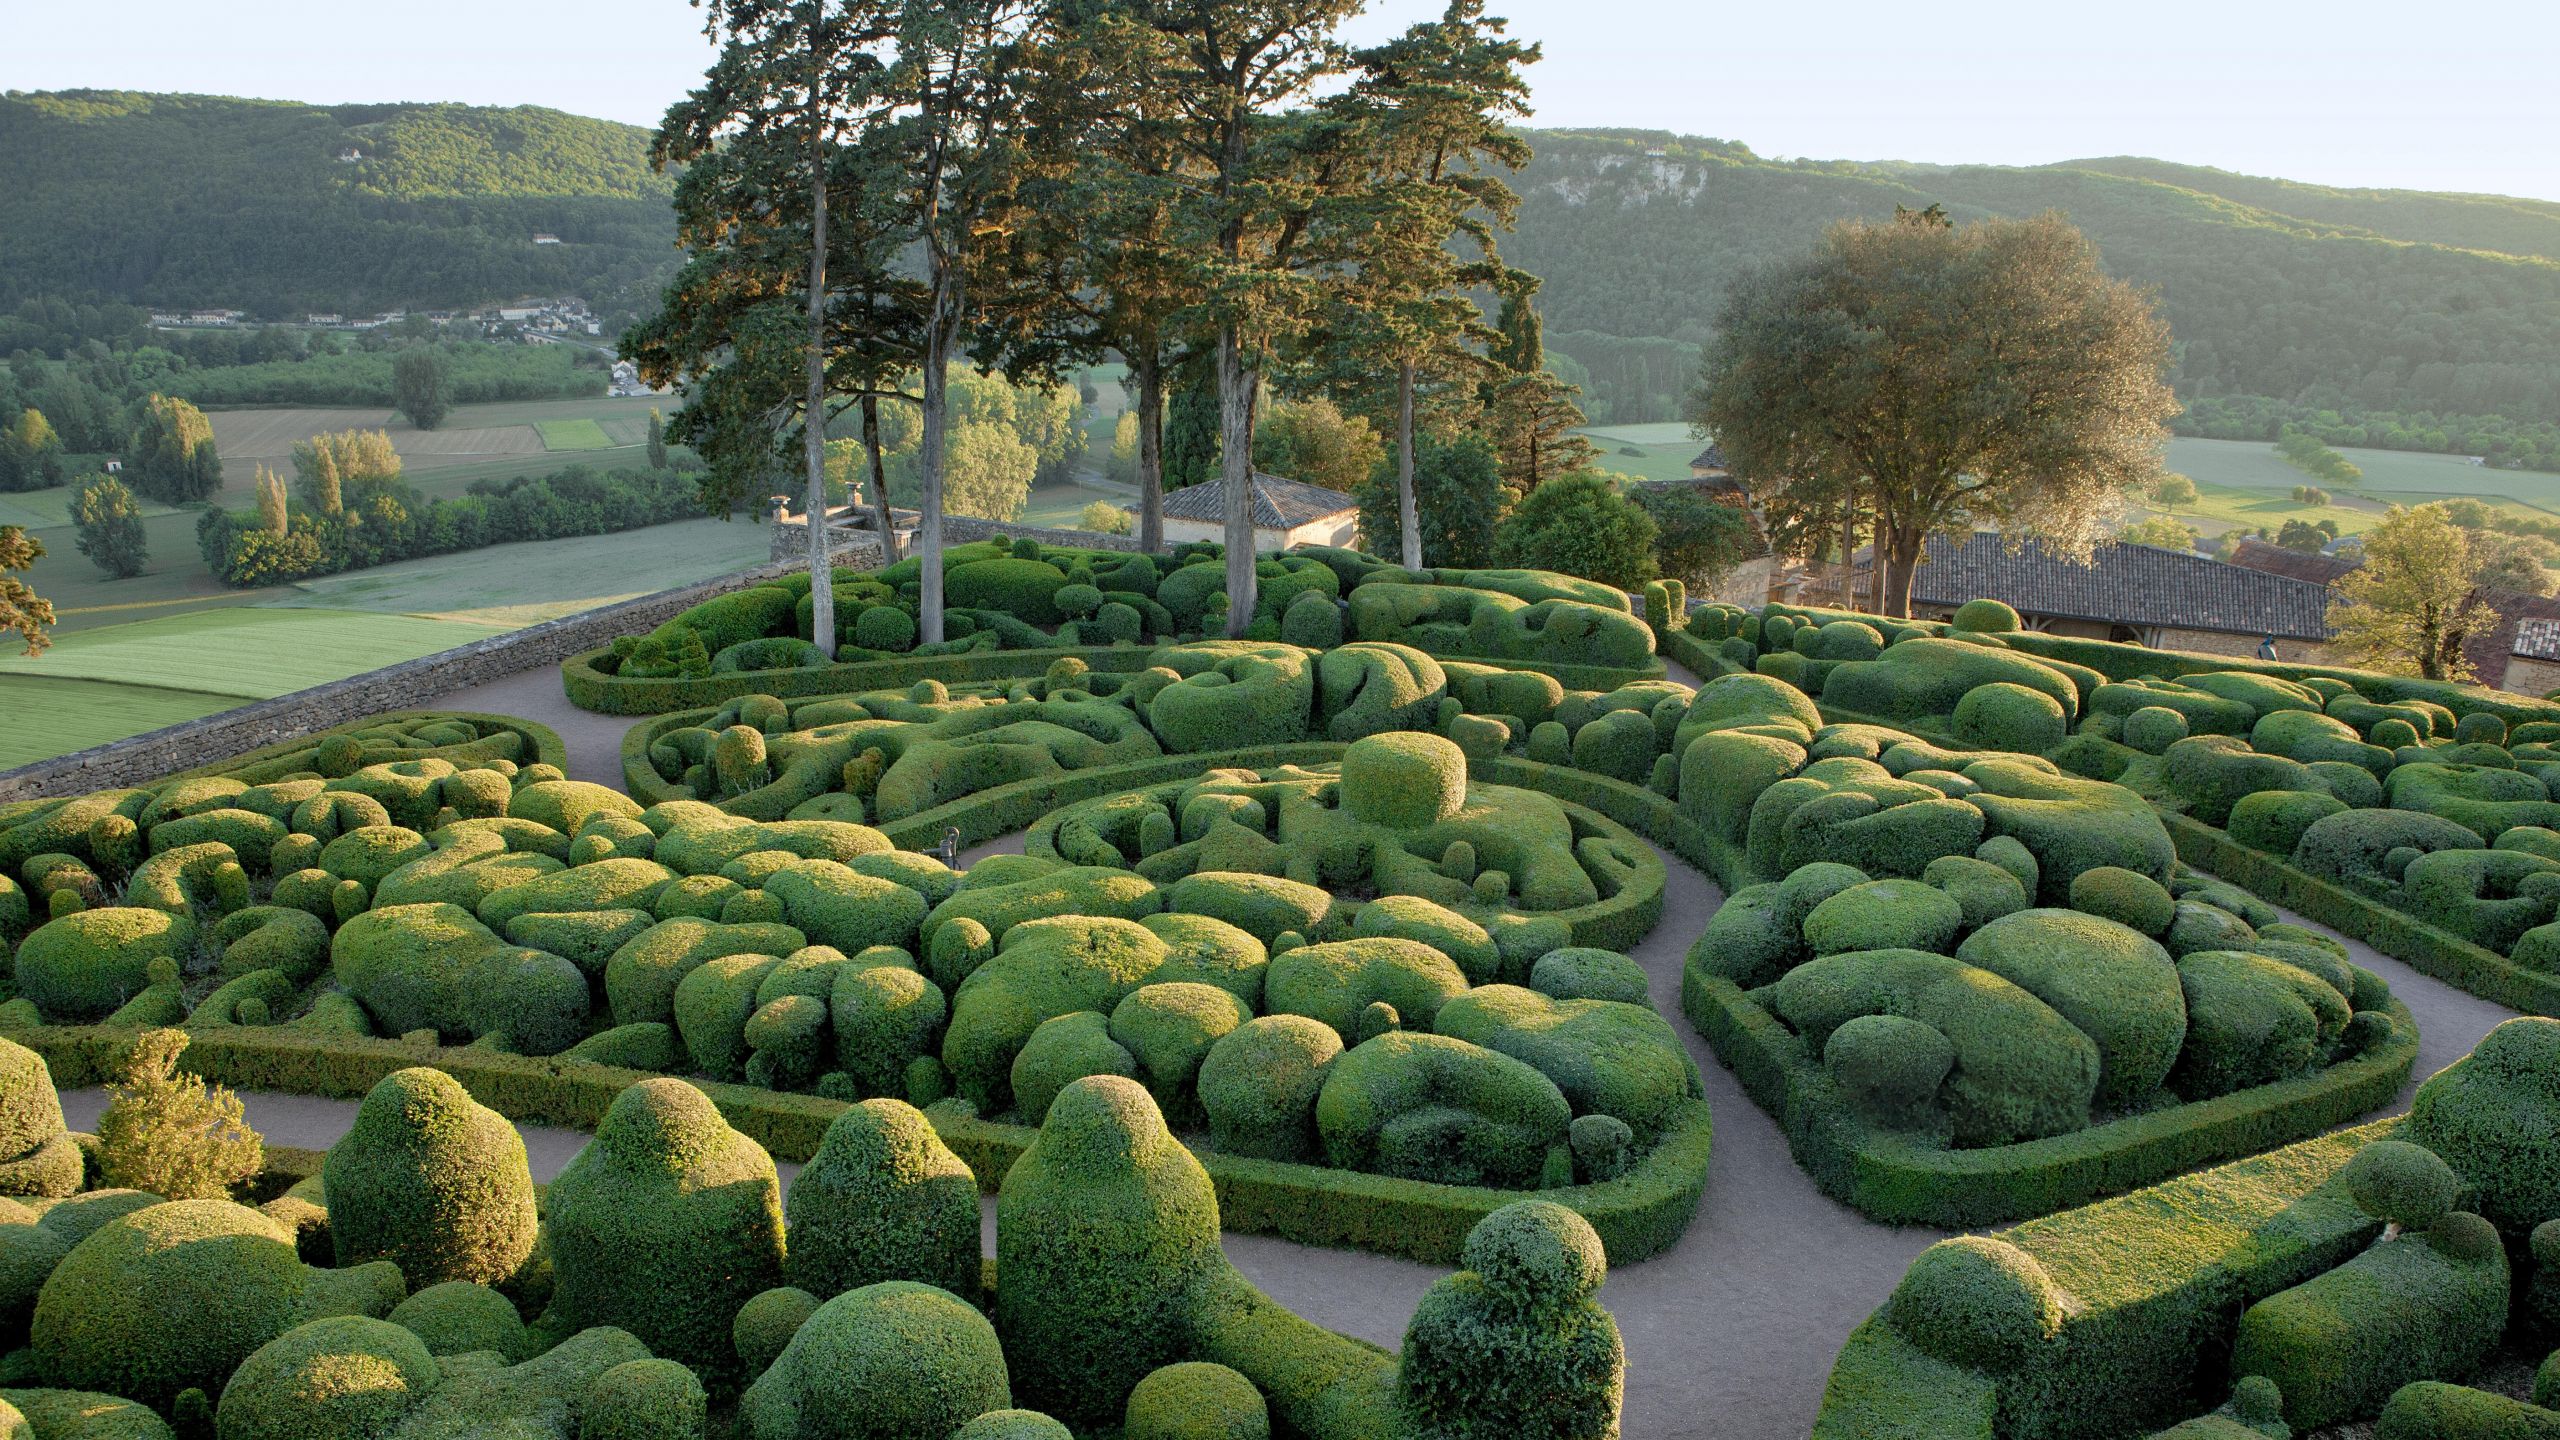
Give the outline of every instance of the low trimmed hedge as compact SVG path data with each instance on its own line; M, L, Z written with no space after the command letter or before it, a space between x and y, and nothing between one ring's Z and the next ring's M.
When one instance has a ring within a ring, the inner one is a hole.
M1045 807L1025 835L1025 852L1059 860L1054 836L1068 806L1082 800L1128 793L1192 779L1209 770L1337 763L1347 746L1331 742L1306 742L1287 746L1181 755L1075 774L1064 781L1050 776L998 788L882 828L903 846L919 844L924 834L938 841L941 827L958 825L966 842L986 823L974 809L990 799L1007 812L1036 796ZM1521 913L1557 916L1572 926L1573 946L1625 951L1640 942L1658 923L1664 904L1664 879L1649 885L1633 885L1595 904L1564 911ZM1547 793L1581 821L1632 843L1645 837L1595 808L1554 792L1562 777L1599 778L1567 767L1502 757L1471 761L1471 778ZM932 827L911 841L901 830L930 823ZM1515 775L1495 775L1496 769L1515 770ZM988 832L1006 835L1019 826ZM1004 796L1006 790L1026 791L1024 795Z
M1601 1235L1612 1263L1631 1263L1665 1250L1683 1234L1703 1195L1713 1132L1706 1101L1684 1102L1659 1142L1629 1174L1609 1182L1531 1192L1445 1185L1197 1150L1216 1187L1225 1229L1314 1244L1364 1249L1439 1264L1457 1264L1467 1231L1493 1211L1527 1198L1553 1201L1581 1213ZM194 1034L182 1059L186 1069L237 1090L358 1099L396 1070L427 1063L452 1076L478 1101L520 1123L592 1131L621 1091L656 1074L571 1060L515 1056L478 1048L418 1046L403 1041L290 1032L270 1027L224 1027ZM783 1161L807 1161L846 1104L818 1096L694 1079L733 1126ZM45 1026L11 1032L11 1037L44 1057L59 1087L72 1088L108 1084L130 1048L128 1028ZM981 1120L945 1104L928 1111L938 1132L990 1193L1040 1132L1034 1127Z
M2259 1152L2363 1116L2390 1102L2405 1082L2419 1052L2415 1019L2397 998L2390 1007L2396 1030L2390 1044L2308 1075L2037 1140L1979 1149L1934 1148L1864 1123L1839 1099L1818 1058L1805 1055L1796 1035L1729 981L1690 968L1684 980L1683 1010L1754 1101L1778 1120L1798 1164L1822 1191L1885 1223L1974 1227L2048 1214L2188 1170Z
M610 646L572 656L560 665L565 693L573 704L598 714L651 715L672 711L714 708L731 699L756 693L785 698L901 688L929 678L950 684L1039 676L1060 658L1077 658L1094 671L1122 673L1144 669L1156 647L1141 645L996 650L939 656L911 656L792 669L723 672L699 678L626 679L598 666L613 653Z
M2199 1364L2199 1357L2226 1354L2246 1306L2333 1269L2367 1246L2381 1229L2332 1179L2357 1149L2393 1134L2399 1121L2386 1120L2306 1141L2003 1232L1997 1237L2035 1258L2067 1301L2058 1334L2000 1377L1928 1356L1903 1336L1880 1309L1853 1332L1832 1369L1813 1436L1823 1440L2082 1440L2141 1434L2211 1409L2228 1393L2220 1364Z
M2161 815L2185 863L2237 885L2262 898L2355 937L2429 975L2491 1001L2530 1014L2560 1016L2560 975L2542 974L2382 902L2306 874L2286 860L2241 844L2223 831L2166 810Z

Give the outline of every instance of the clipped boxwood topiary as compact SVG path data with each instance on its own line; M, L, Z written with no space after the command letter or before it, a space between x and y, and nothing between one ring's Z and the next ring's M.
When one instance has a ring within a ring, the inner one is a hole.
M1212 1144L1221 1151L1270 1160L1303 1161L1316 1150L1315 1108L1328 1066L1345 1050L1342 1038L1330 1024L1300 1015L1277 1014L1252 1019L1213 1043L1197 1074L1197 1091L1209 1124Z
M2412 1106L2406 1137L2448 1161L2476 1197L2474 1208L2510 1236L2525 1236L2544 1220L2560 1216L2560 1021L2522 1016L2499 1024L2465 1057L2421 1085Z
M1398 1407L1416 1435L1472 1440L1536 1437L1540 1440L1603 1440L1618 1433L1625 1355L1616 1324L1593 1298L1606 1275L1606 1261L1599 1238L1579 1214L1551 1202L1527 1201L1493 1212L1472 1229L1461 1254L1465 1269L1434 1284L1418 1305L1405 1333L1397 1379Z
M442 1378L439 1366L419 1337L396 1323L358 1316L338 1316L313 1320L283 1332L251 1353L221 1388L215 1426L219 1440L317 1440L389 1434L417 1401Z
M1124 1440L1270 1440L1272 1429L1267 1402L1249 1379L1225 1365L1191 1360L1167 1366L1148 1374L1130 1394L1122 1434Z
M698 1440L709 1432L709 1400L700 1381L691 1370L669 1359L644 1358L624 1361L602 1371L587 1388L577 1440Z
M1952 625L1955 630L1977 633L2003 633L2017 631L2021 625L2020 616L2014 608L2001 601L1987 598L1978 598L1959 605L1953 613Z
M591 1141L552 1184L548 1197L549 1242L555 1277L553 1313L572 1329L610 1324L628 1331L654 1352L710 1374L726 1373L733 1365L732 1322L740 1305L782 1281L783 1231L778 1178L764 1148L730 1128L702 1091L679 1079L653 1079L632 1085L615 1098Z
M1885 1304L1882 1314L1905 1339L1929 1355L1971 1369L2004 1373L2020 1367L2036 1349L2054 1340L2064 1315L2059 1291L2038 1261L2018 1247L1991 1236L1963 1235L1935 1243L1916 1259Z
M2147 876L2117 866L2099 866L2073 877L2070 888L2071 908L2123 925L2154 938L2166 932L2176 917L2176 902L2164 886Z
M513 1303L506 1296L487 1286L465 1281L448 1281L416 1290L391 1310L388 1321L409 1330L423 1342L432 1355L455 1355L483 1351L498 1353L512 1364L530 1357L536 1344Z
M457 1081L437 1070L415 1067L389 1074L368 1093L349 1132L330 1148L323 1170L332 1244L340 1267L385 1259L397 1264L412 1287L421 1290L453 1280L495 1285L515 1275L533 1251L538 1227L534 1193L522 1138L509 1120L472 1100Z
M1216 1196L1206 1172L1168 1131L1144 1087L1119 1077L1093 1077L1070 1084L1052 1106L1039 1136L1007 1172L998 1200L996 1321L1017 1389L1033 1406L1070 1423L1096 1428L1123 1418L1129 1394L1146 1375L1186 1356L1192 1341L1181 1307L1168 1303L1224 1269Z
M943 1142L921 1112L901 1101L883 1098L852 1105L831 1122L816 1152L793 1180L786 1202L789 1242L785 1272L793 1284L823 1299L881 1281L910 1280L937 1285L958 1295L974 1296L981 1280L979 1187L972 1172Z
M823 1305L822 1299L802 1289L785 1286L760 1293L741 1307L733 1323L733 1339L743 1373L760 1376L773 1364L802 1325Z
M1006 1354L986 1316L944 1290L913 1282L891 1280L848 1292L825 1303L800 1326L771 1368L744 1393L738 1407L739 1428L746 1440L909 1440L921 1436L948 1436L975 1417L1012 1405Z
M54 1269L37 1299L29 1342L45 1377L57 1385L125 1396L165 1410L187 1388L215 1394L249 1354L309 1316L305 1269L288 1234L259 1212L221 1199L160 1204L111 1220L78 1244Z
M1957 702L1952 716L1955 739L1971 747L2041 754L2064 741L2070 728L2062 704L2052 695L2014 683L2000 682L1974 687Z

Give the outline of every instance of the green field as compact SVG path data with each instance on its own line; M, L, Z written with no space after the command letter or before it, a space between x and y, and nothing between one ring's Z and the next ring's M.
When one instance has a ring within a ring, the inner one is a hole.
M1086 506L1096 501L1102 501L1127 508L1132 502L1121 492L1079 484L1067 484L1040 488L1031 492L1025 509L1018 518L1020 524L1045 528L1081 528L1081 515Z
M21 675L97 680L245 699L266 698L485 638L503 627L393 614L347 611L239 606L154 619L64 636L42 657L0 659L0 691Z
M0 494L0 525L18 525L31 530L71 524L70 508L76 494L76 486L68 484L47 489ZM146 517L174 513L173 507L136 496L141 512Z
M13 668L0 668L0 771L215 713L241 703L237 698L100 681L17 674Z
M546 451L579 451L611 448L613 443L597 420L590 418L537 420L534 424Z
M1704 445L1693 437L1686 421L1588 428L1580 432L1598 448L1597 468L1651 480L1689 479L1690 463Z
M297 583L266 603L279 606L406 615L514 628L683 585L762 563L769 552L769 530L758 522L704 518L607 535L503 546L395 564Z
M2522 507L2560 514L2560 476L2543 472L2501 470L2472 465L2460 456L2344 447L2339 452L2365 472L2354 486L2326 485L2341 500L2351 494L2407 502L2467 496L2488 501L2506 500ZM2274 490L2281 495L2311 479L2282 460L2268 443L2181 438L2171 441L2166 465L2205 484Z

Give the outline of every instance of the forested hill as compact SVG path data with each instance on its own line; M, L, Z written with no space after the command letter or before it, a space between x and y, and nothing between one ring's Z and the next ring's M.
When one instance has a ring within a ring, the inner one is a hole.
M2251 395L2316 405L2560 420L2560 204L2492 197L2330 189L2137 159L2090 160L2035 168L1766 160L1739 144L1652 132L1532 133L1537 158L1517 180L1525 201L1506 257L1546 279L1541 295L1550 346L1582 362L1612 420L1667 418L1681 387L1659 381L1693 364L1727 280L1748 264L1802 251L1830 221L1940 203L1957 219L2060 209L2094 238L2110 271L2155 288L2178 345L2178 385L2189 397Z
M452 307L536 295L578 294L604 310L648 304L675 261L669 179L648 169L645 130L543 109L426 104L314 105L216 97L73 91L0 94L0 305L38 296L188 308L241 308L266 317ZM562 244L534 244L535 233L556 235Z

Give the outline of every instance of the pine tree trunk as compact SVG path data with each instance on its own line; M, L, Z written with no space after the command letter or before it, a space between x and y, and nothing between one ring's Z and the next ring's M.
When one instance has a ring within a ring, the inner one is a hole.
M1140 496L1137 529L1138 550L1144 553L1157 553L1164 549L1163 524L1162 430L1163 406L1161 366L1153 346L1147 346L1133 363L1137 386L1137 444L1136 467Z
M1408 359L1399 368L1398 464L1397 495L1401 543L1401 562L1406 569L1418 571L1424 566L1415 492L1415 426L1414 405L1415 365Z
M1852 596L1852 575L1856 542L1856 496L1853 488L1845 494L1842 503L1840 539L1840 566L1838 574L1838 591L1840 607L1846 611L1858 608Z
M1251 498L1251 419L1253 394L1258 377L1248 367L1233 323L1221 327L1218 339L1217 368L1220 404L1226 588L1229 606L1225 633L1231 638L1241 638L1252 617L1257 594Z
M824 56L813 35L810 131L810 154L812 197L812 250L808 287L807 322L808 326L807 391L803 430L808 492L806 516L813 605L812 642L830 662L837 652L824 473L826 364L825 343L825 266L828 220L823 95L816 75L824 70Z
M862 437L866 455L870 492L884 565L896 563L901 557L889 505L879 427L878 395L866 394L861 401Z
M939 643L944 639L943 554L942 519L945 452L944 416L946 405L948 348L937 305L937 317L928 332L922 384L922 409L920 445L919 552L922 558L919 643Z

